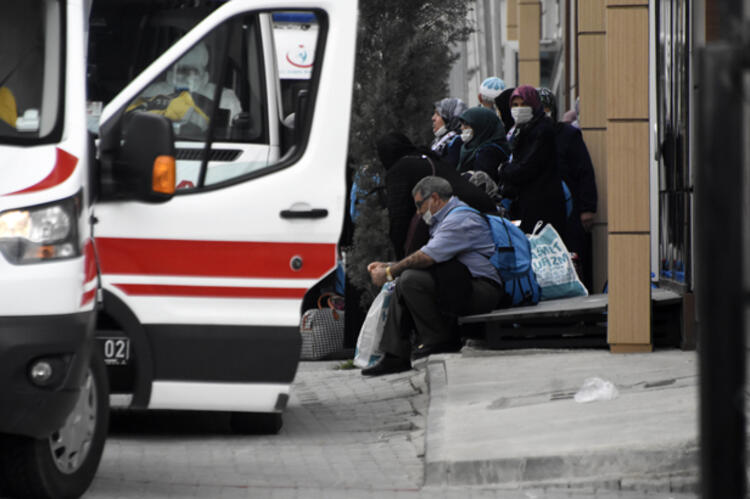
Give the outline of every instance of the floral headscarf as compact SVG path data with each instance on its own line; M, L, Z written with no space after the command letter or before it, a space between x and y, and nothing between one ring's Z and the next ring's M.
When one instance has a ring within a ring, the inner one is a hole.
M467 110L467 106L460 98L445 98L434 103L434 107L443 120L447 131L457 131L460 127L461 123L460 118L463 113Z
M553 121L557 121L557 109L556 98L552 91L545 87L541 87L537 89L540 99L543 108L549 108L551 112L551 117Z

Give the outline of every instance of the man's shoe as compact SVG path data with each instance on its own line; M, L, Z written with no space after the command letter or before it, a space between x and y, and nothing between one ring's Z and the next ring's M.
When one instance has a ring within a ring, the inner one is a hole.
M361 373L364 376L377 376L402 372L407 371L411 369L411 363L409 360L386 354L379 363L371 367L362 370Z
M421 344L416 346L412 352L412 358L416 360L426 357L432 354L445 353L452 353L460 351L463 345L460 340L452 340L433 344Z

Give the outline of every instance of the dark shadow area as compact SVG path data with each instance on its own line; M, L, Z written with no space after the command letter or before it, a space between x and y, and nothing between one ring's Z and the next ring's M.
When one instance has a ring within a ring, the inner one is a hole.
M207 411L143 410L111 410L109 434L121 438L139 438L145 435L174 436L200 436L225 435L233 433L230 424L230 413L226 412Z

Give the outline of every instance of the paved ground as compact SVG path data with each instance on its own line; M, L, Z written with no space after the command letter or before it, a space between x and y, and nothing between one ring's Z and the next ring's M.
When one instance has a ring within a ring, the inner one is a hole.
M227 498L419 498L584 499L684 498L689 496L598 490L590 485L577 489L517 490L487 486L424 486L424 433L428 403L425 370L376 378L364 378L355 370L334 370L339 362L301 363L280 435L273 436L236 436L229 431L227 416L219 414L149 413L116 415L98 475L86 498L161 498L172 497Z
M461 354L431 356L429 364L430 402L426 449L425 481L429 484L469 485L494 484L523 487L545 483L572 484L592 483L605 487L648 491L693 493L698 490L697 476L699 471L698 432L697 357L694 352L663 350L645 354L612 354L605 350L550 350L482 351L473 356L465 349ZM575 396L585 380L596 377L610 385L614 398L586 403L576 402Z
M281 433L274 436L240 436L229 433L227 416L219 414L150 413L117 415L113 420L113 431L107 445L97 478L87 497L296 497L299 489L326 491L360 491L375 494L417 491L422 483L423 432L427 402L423 373L413 372L403 375L364 381L358 370L333 370L338 362L301 363Z

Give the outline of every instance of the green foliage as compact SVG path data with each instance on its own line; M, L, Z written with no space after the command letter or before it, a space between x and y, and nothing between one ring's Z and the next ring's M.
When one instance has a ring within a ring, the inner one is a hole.
M360 192L364 193L363 200L358 206L359 214L356 221L352 245L347 252L346 271L351 283L362 291L360 305L367 310L378 290L371 282L369 274L366 269L367 265L373 261L389 261L393 259L393 252L388 234L389 227L388 223L387 212L383 207L384 197L383 185L384 171L381 165L371 164L360 167L357 177L357 185Z
M447 81L451 67L457 56L452 51L453 44L466 38L472 31L466 19L469 0L360 0L359 32L356 61L350 148L353 157L365 163L375 159L374 144L378 136L393 130L401 131L417 144L431 140L431 117L435 100L447 97Z
M334 370L351 370L356 369L356 367L353 362L353 359L349 359L340 363L335 366L334 365Z
M466 39L473 29L466 18L471 0L360 0L359 26L350 135L350 156L359 172L359 186L363 192L373 192L385 176L377 157L375 143L379 137L391 131L400 131L417 144L427 144L431 138L431 117L435 101L447 96L447 80L453 63L457 57L452 50L453 44ZM365 196L355 228L352 247L347 252L347 274L354 285L363 290L363 306L368 307L377 290L372 287L365 267L370 261L389 261L393 254L389 239L387 214L377 194Z

